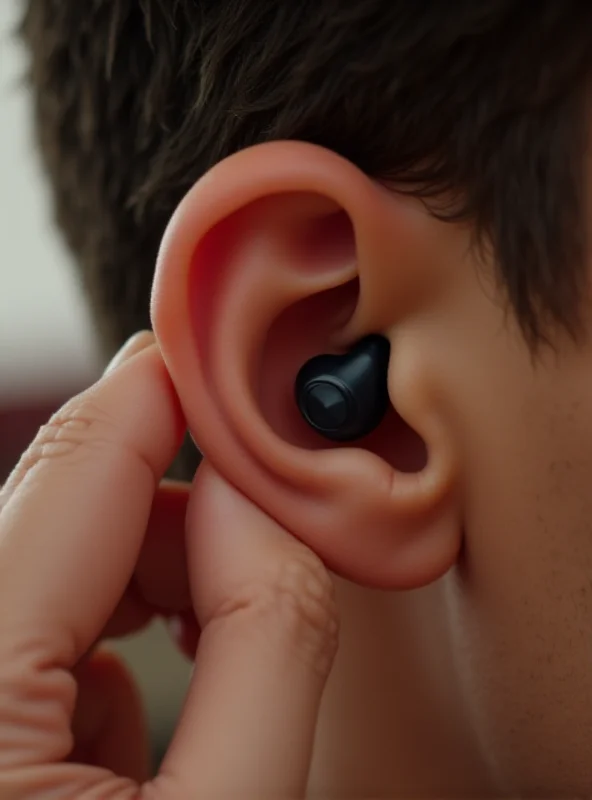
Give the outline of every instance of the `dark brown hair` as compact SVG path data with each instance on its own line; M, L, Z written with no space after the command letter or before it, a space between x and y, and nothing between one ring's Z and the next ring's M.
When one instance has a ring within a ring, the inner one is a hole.
M529 342L536 345L554 325L577 332L578 302L584 289L583 160L587 139L587 90L592 67L592 3L557 0L289 0L29 0L22 32L30 51L38 136L55 197L56 217L78 261L109 350L135 330L148 325L148 299L158 244L170 215L186 190L212 165L237 150L268 139L299 139L321 144L347 157L372 176L392 181L428 198L455 198L444 213L473 221L480 242L494 249L501 284Z

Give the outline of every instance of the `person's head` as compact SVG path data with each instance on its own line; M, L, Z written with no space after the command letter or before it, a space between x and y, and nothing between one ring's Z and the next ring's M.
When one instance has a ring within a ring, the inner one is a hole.
M592 4L569 2L398 0L123 0L85 5L78 0L31 0L22 31L31 51L38 136L54 193L58 221L76 257L108 350L149 321L149 300L159 246L172 215L160 257L153 313L155 328L198 444L229 478L348 577L395 590L419 587L445 574L453 639L475 728L502 782L517 793L581 792L592 783L592 504L592 305L589 294L590 257L589 86L592 70ZM299 421L290 387L298 369L309 356L345 347L369 332L385 333L391 341L389 384L393 411L376 434L352 449L328 448Z

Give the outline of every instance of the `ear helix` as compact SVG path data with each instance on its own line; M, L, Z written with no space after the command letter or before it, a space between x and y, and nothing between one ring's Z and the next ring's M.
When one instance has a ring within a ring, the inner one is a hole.
M388 408L389 402L387 379L390 350L390 343L385 337L373 334L363 339L345 355L319 355L309 360L298 373L295 384L296 402L305 421L322 436L336 442L353 441L366 436L380 424Z

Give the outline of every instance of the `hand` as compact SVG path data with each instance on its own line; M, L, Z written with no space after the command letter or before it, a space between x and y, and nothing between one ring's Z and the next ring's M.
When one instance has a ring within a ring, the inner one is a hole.
M159 484L179 445L184 431L183 415L158 350L149 335L140 335L96 385L68 403L40 433L0 493L0 796L3 800L49 798L112 800L216 798L303 798L320 701L335 651L337 628L331 580L317 558L223 480L207 463L200 467L188 500L186 530L186 571L191 599L201 632L192 681L181 719L158 775L149 781L142 716L133 683L121 664L95 646L105 632L132 630L144 624L151 611L139 592L129 591L139 564L144 593L159 592L166 583L166 557L160 563L148 541L165 543L164 530L168 508L172 525L179 528L185 514L186 492Z

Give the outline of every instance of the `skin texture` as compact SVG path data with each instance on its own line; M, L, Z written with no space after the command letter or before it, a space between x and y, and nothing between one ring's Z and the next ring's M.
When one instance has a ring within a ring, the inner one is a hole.
M420 203L376 183L332 152L301 143L277 142L248 149L219 164L189 192L168 228L158 262L152 309L155 331L194 439L219 472L273 518L321 556L337 575L343 634L321 713L310 785L312 797L482 796L565 797L592 791L592 768L589 756L592 715L590 564L592 557L589 493L592 388L588 331L577 344L556 334L553 348L530 353L496 285L487 253L476 252L470 226L440 222ZM290 391L299 366L312 354L341 351L369 332L384 333L392 343L388 383L393 412L373 437L345 448L329 445L303 426Z
M376 183L330 151L302 143L276 142L243 151L218 165L187 194L166 231L158 262L151 308L156 339L64 412L65 419L90 419L98 425L54 425L44 432L3 490L0 517L0 608L17 610L2 615L0 633L0 794L3 798L66 797L303 797L336 798L383 797L569 797L590 795L592 702L590 570L592 559L588 481L591 465L589 304L584 301L585 333L577 344L557 334L553 349L529 352L491 276L494 266L474 248L470 227L437 221L422 204ZM141 728L137 700L122 668L104 655L87 656L103 630L136 630L155 612L172 614L186 648L199 637L194 678L183 716L159 777L145 784ZM330 446L305 427L295 407L291 385L302 362L320 352L340 352L371 331L387 335L392 346L388 380L392 409L376 432L354 446ZM192 488L157 486L186 425L206 457ZM112 769L128 779L69 761L71 724L80 759ZM337 575L335 605L329 576L317 556ZM340 648L334 661L338 616L341 621ZM78 703L74 710L74 678L81 682ZM106 702L92 704L99 685Z
M5 798L99 798L103 800L215 797L303 797L321 694L335 651L337 624L332 581L319 560L204 463L192 488L158 484L180 443L186 423L153 336L143 334L133 341L99 383L64 407L39 434L0 493L0 747L0 797ZM198 658L182 718L158 775L150 781L144 725L136 691L122 664L95 646L102 633L136 630L155 613L183 607L189 596L200 630ZM175 527L186 516L186 529ZM162 579L165 566L171 582Z

